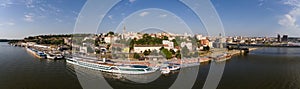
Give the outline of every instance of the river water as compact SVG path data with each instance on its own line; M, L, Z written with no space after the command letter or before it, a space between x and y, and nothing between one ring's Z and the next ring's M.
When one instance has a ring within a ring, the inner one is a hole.
M300 89L300 48L262 48L257 50L253 51L246 55L242 55L236 56L226 62L226 66L221 80L217 89ZM80 83L77 78L76 73L68 66L64 60L55 61L44 59L39 59L34 57L23 48L19 47L13 47L5 43L0 43L0 89L82 89ZM177 73L171 75L159 77L157 80L148 84L138 84L121 81L115 79L107 78L106 79L113 88L120 89L165 89L172 85L177 77ZM195 89L201 89L205 82L210 67L209 63L200 64L200 68L197 79L193 87Z

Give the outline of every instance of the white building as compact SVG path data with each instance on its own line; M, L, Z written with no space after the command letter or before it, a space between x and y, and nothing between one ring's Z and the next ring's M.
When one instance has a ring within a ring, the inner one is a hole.
M168 49L174 49L174 43L168 40L163 40L162 42L165 48Z
M129 32L122 34L126 37L123 38L128 40L129 39L139 38L138 34L133 32Z
M116 37L112 36L114 37L104 37L104 41L107 43L111 43L114 42L120 38Z
M204 36L199 34L200 35L196 35L197 40L201 40L206 39L208 38Z
M192 50L192 43L190 43L182 42L181 45L182 48L186 46L187 46L187 47L191 52Z
M49 49L50 47L49 46L41 45L34 45L34 47L40 48Z
M26 42L27 46L33 46L37 44L34 42L27 42L27 44Z
M209 46L208 44L209 47L214 48L213 46L213 42L209 42Z
M72 38L64 38L64 43L68 45L72 45Z
M83 53L87 53L87 47L80 47L80 52Z

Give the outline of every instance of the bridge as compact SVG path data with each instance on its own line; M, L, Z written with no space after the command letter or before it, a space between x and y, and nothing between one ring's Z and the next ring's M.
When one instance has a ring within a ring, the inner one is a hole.
M249 53L251 47L252 48L300 48L300 46L298 45L271 45L257 44L227 44L227 49L230 50L234 50L232 49L236 50L240 50L241 52L243 51L245 53Z
M235 47L240 48L253 48L266 47L271 48L269 47L273 48L271 47L282 48L300 48L300 45L289 45L285 44L281 45L271 45L257 44L227 44L227 46L237 48Z

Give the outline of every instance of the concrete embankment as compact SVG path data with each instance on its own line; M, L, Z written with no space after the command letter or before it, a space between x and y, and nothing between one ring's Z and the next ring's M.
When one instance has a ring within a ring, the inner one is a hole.
M229 54L233 55L237 55L245 52L246 51L238 50L231 50L226 52L230 53ZM249 48L249 52L252 51L259 49L257 48Z

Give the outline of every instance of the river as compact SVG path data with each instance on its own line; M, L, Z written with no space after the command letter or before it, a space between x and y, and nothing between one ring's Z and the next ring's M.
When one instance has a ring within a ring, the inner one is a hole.
M300 48L262 48L257 50L253 51L246 55L241 55L235 56L231 59L226 62L224 73L217 89L300 89ZM76 76L76 73L68 66L64 60L52 61L54 60L40 59L36 58L26 51L24 48L11 46L6 43L0 43L0 89L82 89L82 88ZM177 77L177 74L171 74L173 75L159 77L157 80L148 84L135 84L108 78L106 79L113 88L120 89L165 89L169 87L174 81ZM210 63L205 63L200 65L200 68L197 79L193 87L195 89L201 89L203 86L210 68Z

